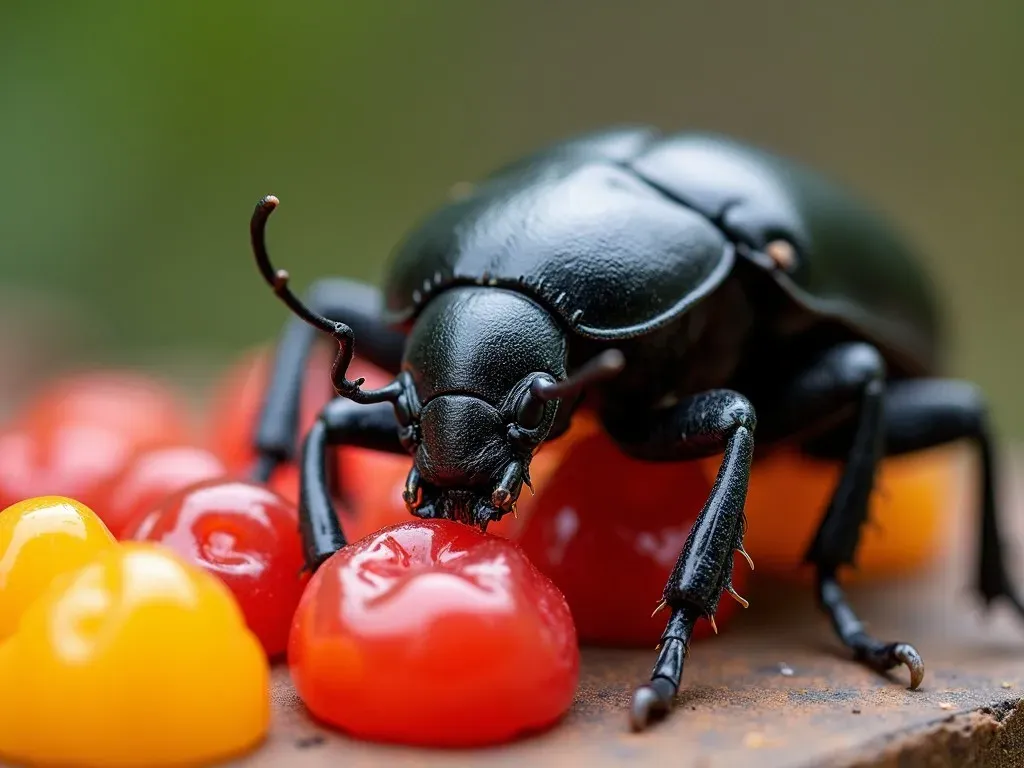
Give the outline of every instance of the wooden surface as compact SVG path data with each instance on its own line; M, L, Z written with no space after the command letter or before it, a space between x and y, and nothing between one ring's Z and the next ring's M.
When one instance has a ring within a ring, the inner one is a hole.
M881 638L913 642L924 656L928 670L922 690L907 691L905 670L887 679L849 662L814 608L809 588L754 579L750 588L751 608L720 637L693 644L677 708L670 718L645 734L628 732L625 710L632 687L647 675L655 654L650 651L585 650L581 684L573 709L563 723L544 734L508 746L486 750L450 752L408 749L357 742L311 723L281 668L274 673L274 728L267 745L238 765L306 767L390 765L407 766L499 766L630 765L803 767L820 766L1024 766L1024 711L1017 711L1024 688L1024 623L1001 606L986 615L968 588L975 530L971 504L958 504L965 513L950 520L956 550L928 573L896 583L849 590L860 615ZM1024 487L1011 490L1006 519L1021 511ZM1014 524L1015 541L1024 542L1024 526Z

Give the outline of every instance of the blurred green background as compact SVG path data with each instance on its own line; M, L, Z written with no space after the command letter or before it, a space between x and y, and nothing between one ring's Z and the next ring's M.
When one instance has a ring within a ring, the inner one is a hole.
M616 122L651 122L668 129L700 128L729 132L816 165L885 210L923 252L949 305L952 372L978 380L990 393L1004 435L1024 436L1024 410L1016 386L1024 370L1020 205L1024 197L1024 45L1020 44L1024 5L1014 1L680 2L524 1L248 2L39 2L4 0L0 5L0 317L5 368L0 377L8 397L39 376L86 361L159 367L200 380L240 349L274 336L286 315L257 276L248 250L247 227L252 205L265 192L280 195L283 204L271 227L271 248L299 286L329 272L377 280L390 247L453 186L554 138Z

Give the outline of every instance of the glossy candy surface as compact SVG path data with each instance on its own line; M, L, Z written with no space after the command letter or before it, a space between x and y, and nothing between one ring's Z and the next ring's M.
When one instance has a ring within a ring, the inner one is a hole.
M102 513L104 521L115 536L121 539L124 531L134 518L153 510L168 496L194 483L223 476L226 472L226 468L219 458L206 449L185 445L177 445L157 448L137 454L111 482Z
M125 538L158 542L169 547L189 561L200 566L223 581L235 596L249 626L259 639L268 655L272 657L285 652L292 617L306 582L302 574L303 564L296 509L291 503L263 486L241 481L217 479L191 485L168 497L162 504L133 521L125 533Z
M204 764L232 757L261 742L269 724L268 665L261 647L245 626L240 611L226 588L214 578L155 545L129 543L112 548L89 564L54 583L26 613L17 634L0 646L0 677L5 691L0 700L0 756L11 761L36 765L159 766Z
M579 665L577 641L569 609L559 591L529 562L516 545L448 520L402 523L341 549L315 573L297 611L289 645L289 664L297 692L317 718L363 738L435 746L465 746L497 743L553 723L565 713L573 700Z
M58 576L81 567L102 553L117 546L114 538L95 514L86 506L70 498L51 496L28 499L0 511L0 643L14 633L24 613ZM0 681L0 690L6 686Z

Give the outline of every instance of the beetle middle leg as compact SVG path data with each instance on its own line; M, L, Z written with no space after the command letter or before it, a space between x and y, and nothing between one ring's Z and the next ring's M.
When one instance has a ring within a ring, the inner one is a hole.
M255 436L255 446L259 457L252 478L262 482L267 480L277 465L290 459L294 452L299 426L300 398L310 352L319 335L318 330L299 317L293 316L289 321L276 348L272 371ZM345 323L352 328L359 343L360 356L391 373L398 373L405 336L386 325L381 318L382 300L379 291L367 285L338 278L328 278L316 282L308 291L305 302L314 312Z
M653 461L683 461L724 453L723 459L711 494L690 531L663 593L664 604L671 612L650 681L634 692L630 713L633 727L638 730L669 711L681 682L684 662L694 625L702 616L712 621L723 592L732 592L731 579L734 551L741 551L745 523L743 513L753 452L756 419L752 405L741 395L729 390L714 390L688 398L669 410L660 410L640 417L628 416L619 424L609 422L609 431L627 454Z
M307 568L313 572L328 558L347 543L332 499L329 471L336 468L336 462L330 461L328 447L344 445L400 454L406 453L400 441L393 407L388 403L360 405L339 396L328 403L306 436L300 461L300 492L299 509L300 529Z

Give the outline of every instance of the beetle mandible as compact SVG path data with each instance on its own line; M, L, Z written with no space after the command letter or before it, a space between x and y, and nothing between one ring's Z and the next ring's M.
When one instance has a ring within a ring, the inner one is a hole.
M971 383L939 378L942 328L933 289L908 247L873 211L836 185L799 163L721 136L695 133L665 136L650 128L625 126L566 140L501 169L434 213L396 249L382 292L344 280L321 281L303 302L289 290L287 273L273 269L264 242L264 226L278 200L269 196L258 203L251 222L252 249L264 277L295 315L281 340L256 437L258 480L295 454L302 376L318 329L339 343L332 379L337 393L306 436L301 456L300 519L307 563L312 570L347 543L331 501L325 465L330 446L351 445L413 456L403 498L414 516L450 518L483 527L514 509L538 447L564 433L584 399L624 454L652 461L683 461L722 454L717 480L689 535L662 595L669 616L651 678L634 692L629 717L637 730L668 712L679 688L691 631L700 618L711 619L730 582L735 552L743 552L744 504L752 460L787 442L810 455L841 460L844 468L805 559L816 568L817 599L853 658L881 672L905 664L913 689L923 681L924 663L913 645L879 640L866 631L839 586L837 570L853 563L880 459L964 439L975 442L981 461L981 527L975 586L987 604L1001 597L1023 610L1008 575L998 524L993 440L982 395ZM396 376L382 389L366 390L346 377L357 337L364 358Z

